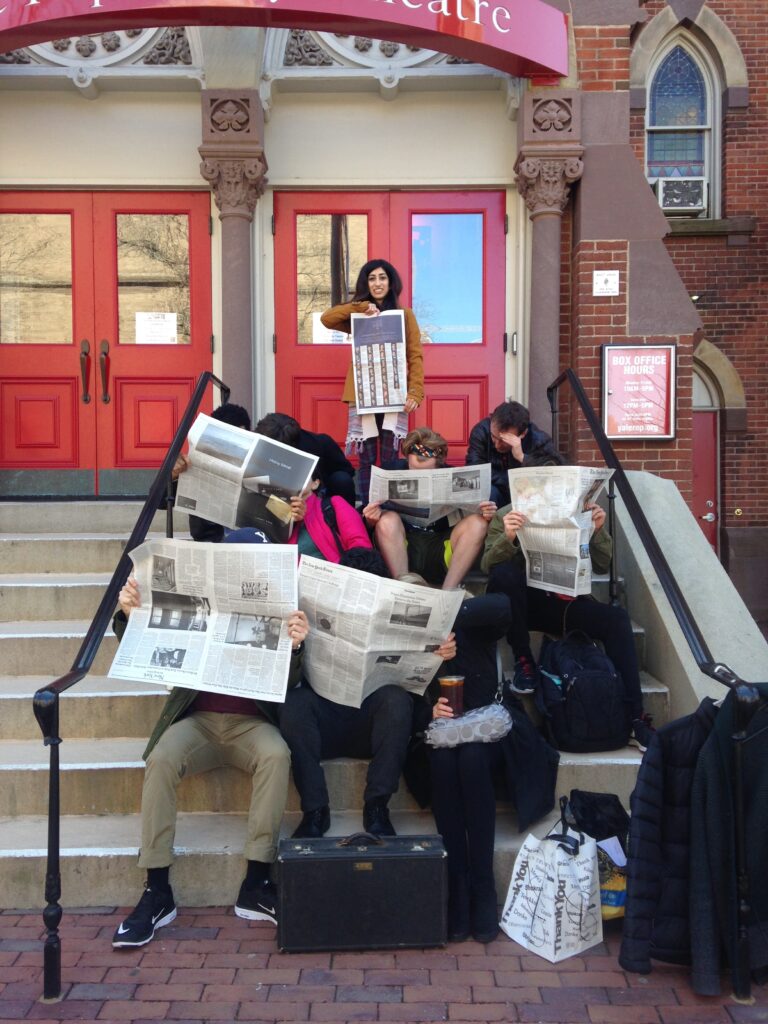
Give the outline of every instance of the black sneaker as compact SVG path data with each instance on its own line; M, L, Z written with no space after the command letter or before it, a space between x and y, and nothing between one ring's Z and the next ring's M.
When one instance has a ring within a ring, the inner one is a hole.
M632 725L632 730L629 740L629 745L634 746L642 752L646 751L652 737L656 730L651 724L653 718L645 712L638 718L633 720Z
M276 907L276 893L273 885L270 881L266 880L254 888L246 888L246 882L242 883L234 909L237 916L244 919L258 921L266 921L277 924Z
M292 834L292 838L318 838L323 836L328 830L330 826L330 811L327 805L308 812L305 812L301 821L296 829Z
M166 890L155 890L146 885L143 895L133 912L118 926L112 941L113 948L134 947L141 946L151 941L156 929L169 924L178 916L171 887Z
M366 831L374 836L383 837L396 836L396 832L390 820L386 797L365 802L363 812L363 826Z
M538 684L538 671L533 661L529 658L525 656L520 656L515 663L513 677L509 685L511 690L516 694L525 695L534 693Z

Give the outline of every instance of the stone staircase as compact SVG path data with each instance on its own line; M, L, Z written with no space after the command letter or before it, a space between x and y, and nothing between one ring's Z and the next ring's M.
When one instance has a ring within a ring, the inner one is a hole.
M32 711L32 693L69 669L141 506L128 502L42 502L38 503L0 503L0 895L0 907L11 910L44 906L48 769L49 758ZM117 645L111 630L105 637L90 675L62 696L60 708L62 903L65 907L133 905L144 879L136 864L144 745L166 696L163 686L109 680L106 675ZM244 872L241 852L249 790L248 778L232 768L184 780L180 787L173 885L181 905L223 905L233 900ZM561 754L557 793L567 794L572 787L616 792L627 806L641 756L634 748L600 755ZM326 764L332 810L332 834L345 835L360 828L366 762L342 759ZM514 857L521 842L513 810L499 804L496 867L500 894L505 892ZM434 833L432 816L418 808L403 785L391 802L393 822L400 834ZM668 695L664 686L643 672L646 708L659 724L667 719ZM292 787L283 832L289 836L300 817L298 795ZM177 518L178 536L186 536L186 516ZM554 814L534 827L540 835L555 818ZM636 639L642 663L644 635L637 628ZM161 534L165 525L158 515L154 528Z

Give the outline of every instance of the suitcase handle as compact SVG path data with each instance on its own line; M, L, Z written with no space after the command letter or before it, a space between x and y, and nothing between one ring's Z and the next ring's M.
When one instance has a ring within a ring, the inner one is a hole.
M338 847L344 847L356 844L365 843L365 845L383 845L383 840L379 837L364 831L352 834L338 842Z

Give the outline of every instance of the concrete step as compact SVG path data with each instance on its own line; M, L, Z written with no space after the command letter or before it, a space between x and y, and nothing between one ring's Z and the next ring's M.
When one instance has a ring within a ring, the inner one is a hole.
M157 720L169 690L162 685L143 682L112 680L104 676L89 675L63 694L60 701L60 733L67 742L76 736L97 737L134 737L147 739ZM18 677L0 676L0 741L9 740L40 739L40 731L32 711L32 699L36 690L52 682L53 676L32 676Z
M59 749L61 764L61 805L63 814L127 814L139 811L144 767L142 759L146 738L64 739ZM6 740L0 749L0 816L47 813L49 751L40 740ZM558 786L565 791L575 788L616 793L626 804L633 788L641 756L635 748L629 747L613 752L594 754L561 753ZM250 781L245 774L233 768L223 768L181 780L178 792L179 809L192 812L241 812L248 808L250 797ZM341 757L324 763L331 807L340 810L362 807L368 761ZM414 810L418 807L402 782L390 805L395 809ZM295 788L290 787L287 810L298 810L300 804Z
M140 831L139 815L62 817L61 844L62 906L69 907L116 906L131 908L140 897L145 873L136 866ZM215 813L179 814L171 879L178 905L203 906L227 905L235 900L245 871L242 850L245 832L245 815ZM45 907L46 818L30 816L0 822L0 909ZM527 833L519 834L514 813L501 810L497 817L496 850L494 864L499 900L505 897L515 857ZM392 820L399 835L435 835L434 819L428 812L393 811ZM361 829L360 811L334 813L329 836L345 836ZM541 837L553 828L558 816L554 812L536 824L531 830ZM301 818L297 811L284 816L282 835L288 838Z
M0 621L7 622L30 620L56 620L77 618L90 619L95 613L111 577L110 573L20 573L0 575Z
M105 534L57 534L52 532L43 534L0 534L0 564L5 572L10 574L33 573L112 573L125 547L125 538L117 535L109 536Z
M79 620L65 620L56 622L40 621L0 622L0 662L5 676L48 676L51 681L68 671L78 652L91 621ZM93 670L95 674L106 676L118 645L110 625L94 661Z
M31 533L42 534L59 532L63 529L77 533L120 535L129 536L142 508L142 502L100 500L96 501L46 501L0 502L0 534ZM174 509L174 531L188 532L188 515ZM155 513L151 530L165 533L165 511Z

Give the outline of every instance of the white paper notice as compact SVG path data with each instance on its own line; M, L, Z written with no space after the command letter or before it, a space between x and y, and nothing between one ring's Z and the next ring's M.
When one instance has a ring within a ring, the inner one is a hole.
M136 312L135 317L135 324L136 344L177 344L177 314L172 312Z

